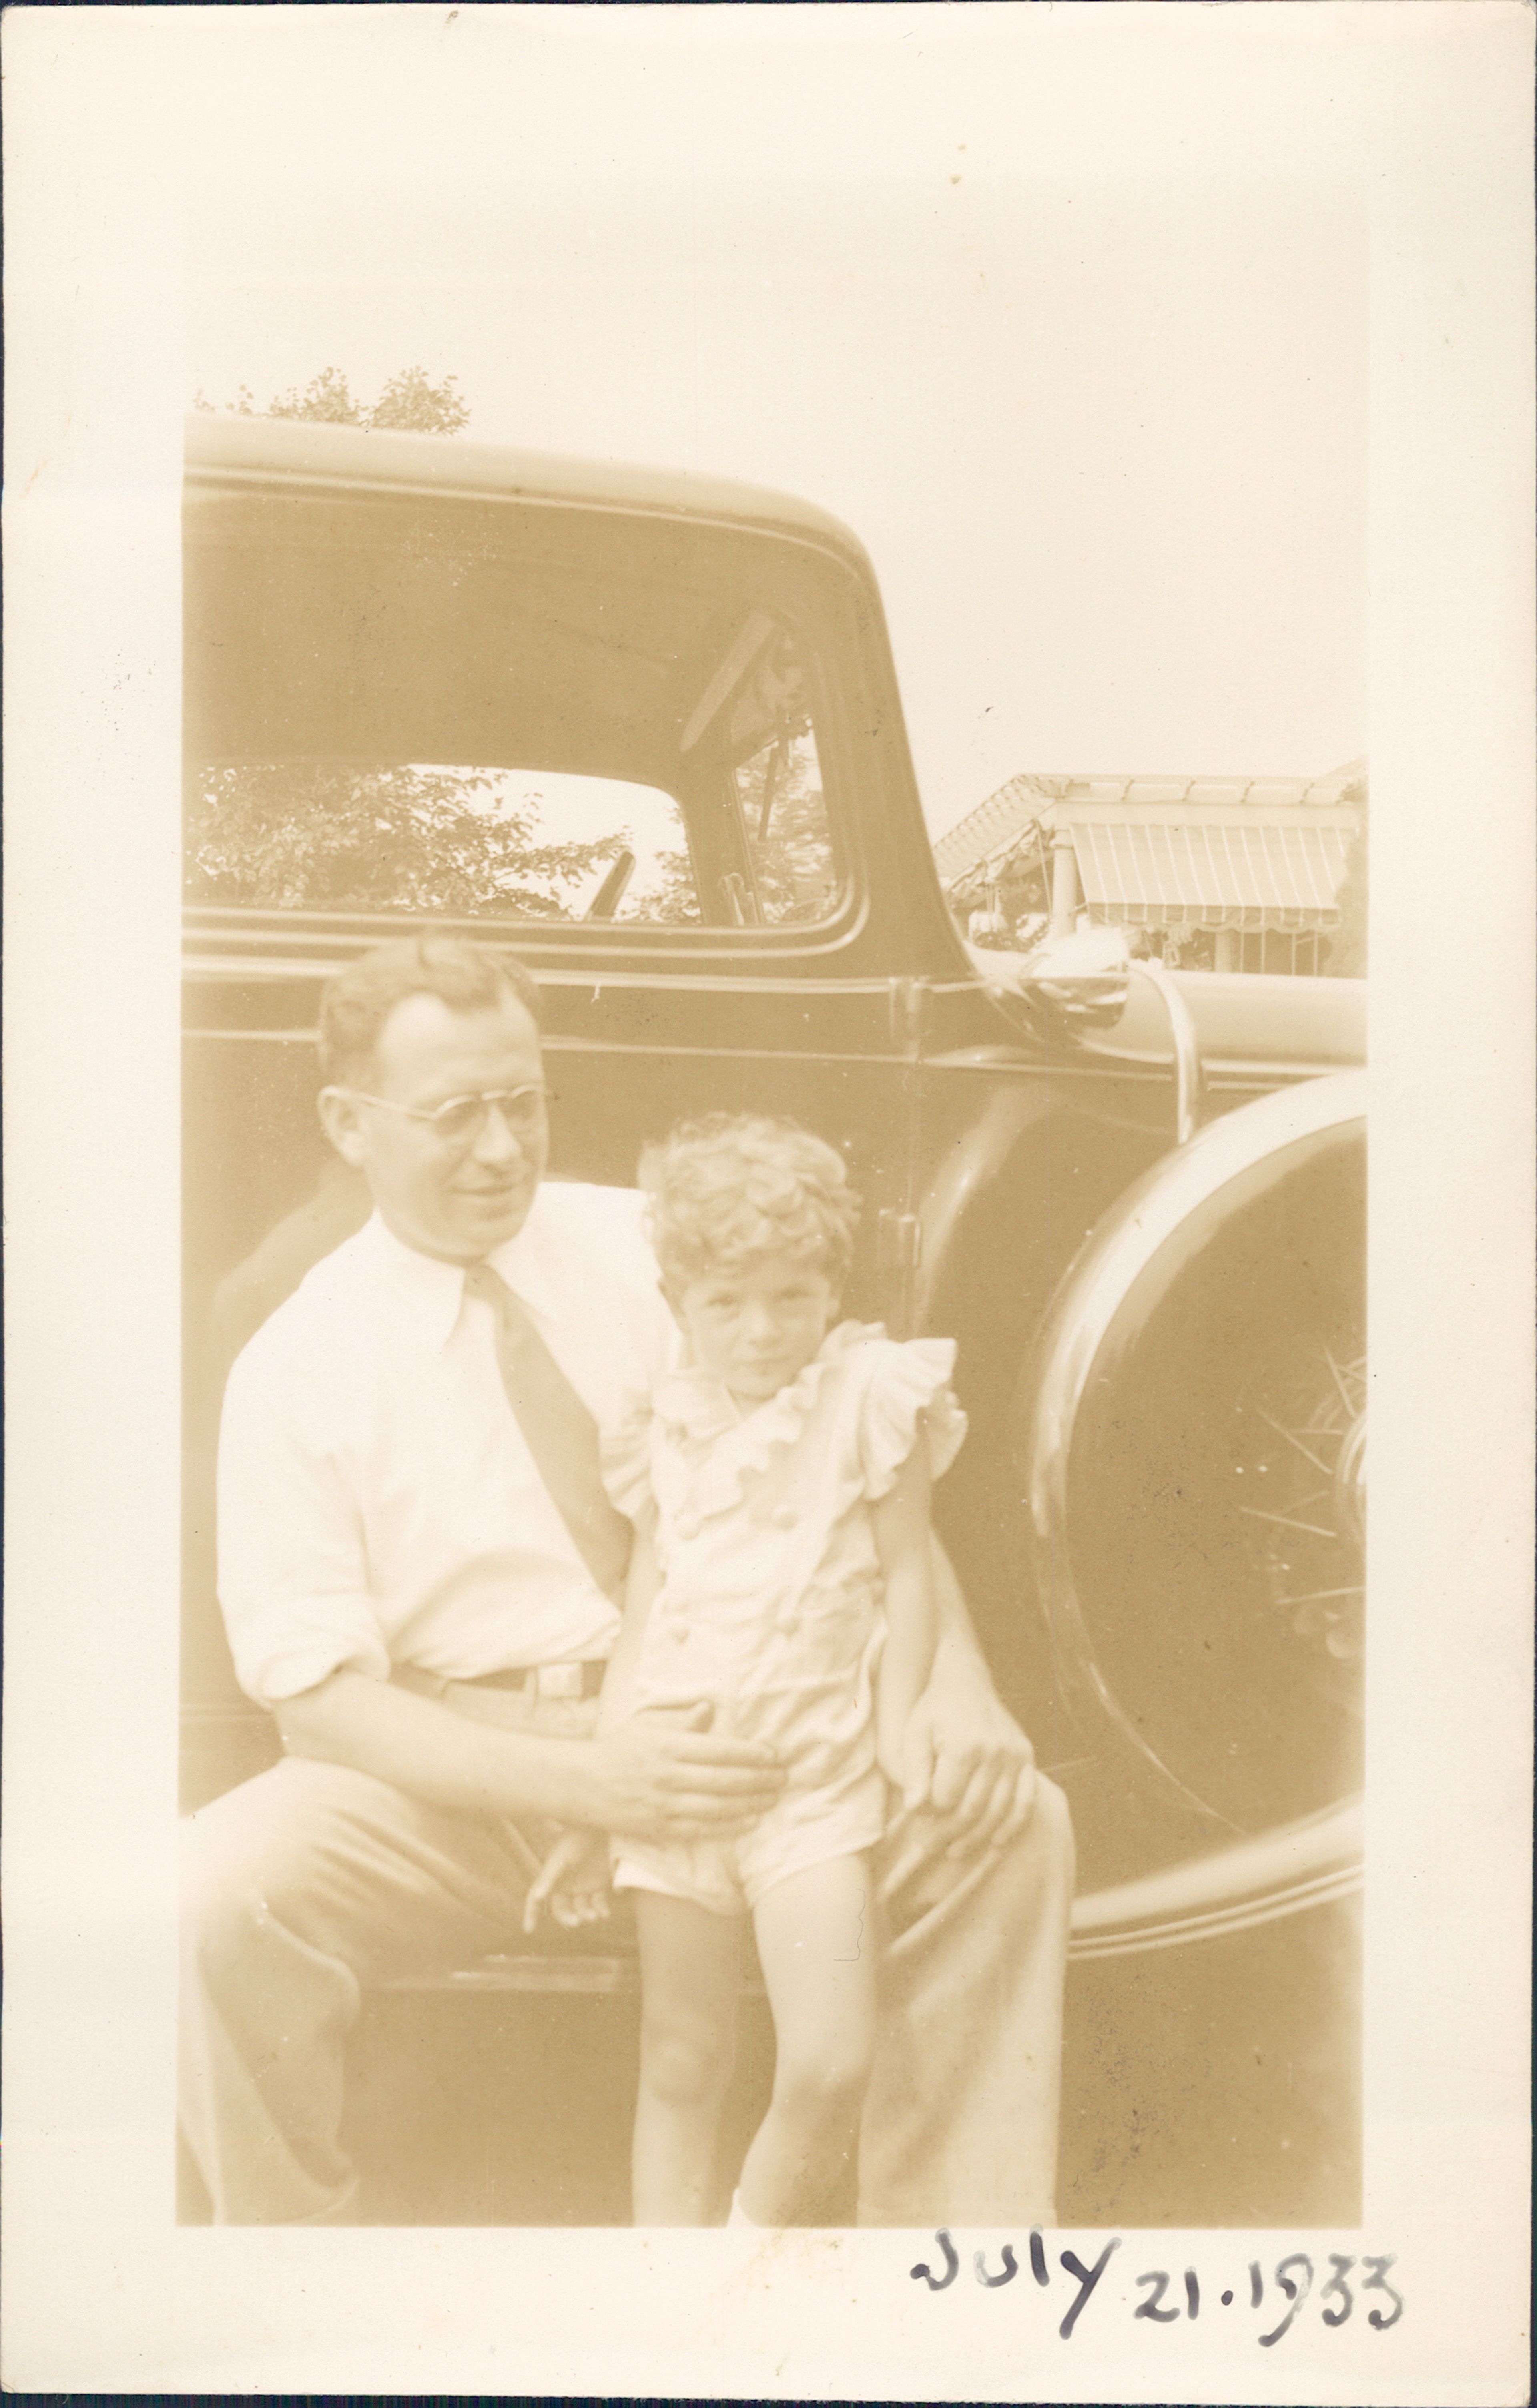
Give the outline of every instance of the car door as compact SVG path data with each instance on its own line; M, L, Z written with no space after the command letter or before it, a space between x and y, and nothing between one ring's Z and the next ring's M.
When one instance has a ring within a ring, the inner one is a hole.
M226 420L191 429L185 518L186 1050L184 1089L190 1670L194 1688L229 1695L212 1595L210 1464L223 1372L253 1323L362 1218L367 1203L320 1138L314 1036L323 978L370 944L429 925L515 951L539 982L553 1103L553 1176L630 1183L644 1144L685 1116L743 1110L793 1115L843 1148L867 1207L851 1310L900 1306L898 1244L912 1193L916 1033L912 1007L912 875L933 884L872 579L853 540L815 513L666 480L573 478L448 442Z

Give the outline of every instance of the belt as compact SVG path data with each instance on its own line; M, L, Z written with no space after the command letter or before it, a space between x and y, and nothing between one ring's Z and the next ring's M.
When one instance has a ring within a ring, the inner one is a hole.
M606 1659L583 1659L553 1663L528 1668L505 1668L467 1678L463 1685L478 1685L522 1692L531 1698L570 1700L588 1698L598 1694L606 1669Z

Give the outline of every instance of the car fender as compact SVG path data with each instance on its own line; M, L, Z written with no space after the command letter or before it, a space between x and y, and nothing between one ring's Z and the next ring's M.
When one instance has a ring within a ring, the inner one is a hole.
M1161 1756L1148 1735L1147 1717L1130 1709L1105 1672L1080 1586L1075 1533L1074 1466L1085 1416L1103 1412L1125 1361L1175 1286L1240 1213L1272 1197L1309 1162L1362 1144L1366 1078L1358 1069L1313 1080L1243 1106L1206 1126L1134 1182L1101 1221L1062 1283L1023 1386L1019 1416L1024 1489L1034 1542L1040 1599L1057 1660L1156 1780L1204 1815L1212 1837L1223 1822ZM1356 1885L1359 1878L1359 1803L1348 1797L1257 1833L1231 1830L1215 1848L1078 1899L1073 1924L1079 1954L1120 1953L1206 1937L1309 1906ZM1359 1451L1352 1477L1365 1467Z

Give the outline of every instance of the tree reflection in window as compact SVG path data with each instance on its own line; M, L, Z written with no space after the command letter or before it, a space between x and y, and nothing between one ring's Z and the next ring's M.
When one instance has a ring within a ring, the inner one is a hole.
M580 840L552 840L536 795L508 793L497 770L419 764L377 767L294 761L203 768L189 797L185 850L186 896L194 903L340 912L393 910L543 919L574 917L626 842L624 827Z
M664 689L633 724L598 699L553 734L568 747L563 767L448 760L374 763L331 757L201 763L189 771L184 884L189 902L236 909L668 924L695 928L805 926L826 919L840 891L801 652L795 636L768 613L753 609L725 641L718 622L708 650L675 681L669 724Z
M807 723L788 728L736 768L735 781L762 924L771 925L812 924L826 918L838 886L814 735Z

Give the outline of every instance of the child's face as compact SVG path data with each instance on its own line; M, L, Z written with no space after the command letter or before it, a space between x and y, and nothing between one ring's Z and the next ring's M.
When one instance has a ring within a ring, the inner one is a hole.
M767 1400L790 1382L814 1357L837 1312L840 1297L830 1280L814 1266L783 1253L759 1257L743 1268L705 1275L668 1294L699 1368L722 1381L736 1398L748 1403Z

